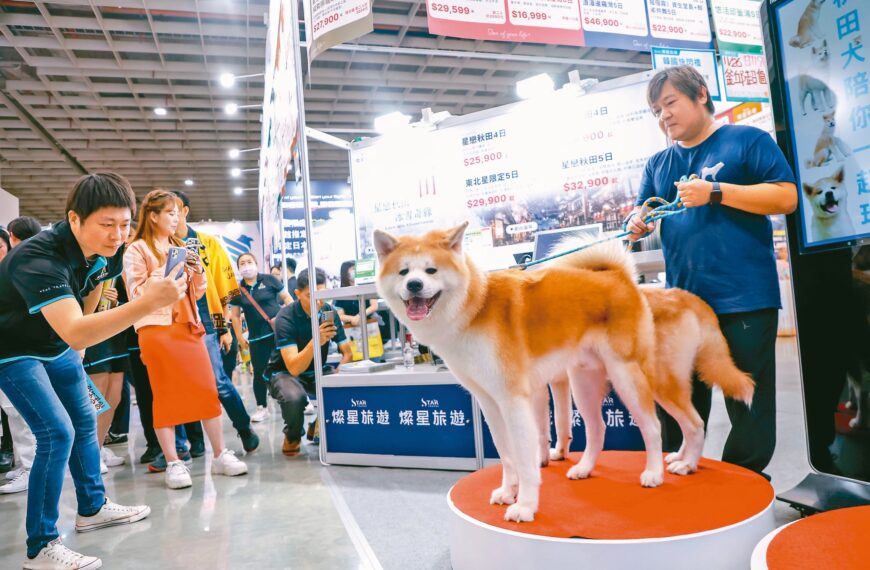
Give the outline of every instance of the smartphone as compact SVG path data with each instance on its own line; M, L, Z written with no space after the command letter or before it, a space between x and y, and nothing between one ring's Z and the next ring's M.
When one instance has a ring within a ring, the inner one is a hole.
M175 275L176 278L180 277L184 269L187 254L187 250L183 247L170 247L165 268L165 276L169 276L172 271L177 267L178 271Z
M199 240L195 238L190 238L184 243L187 250L198 255L199 255L199 248L202 246Z
M335 314L333 310L326 310L321 313L320 320L321 324L326 323L330 323L334 322L334 316Z

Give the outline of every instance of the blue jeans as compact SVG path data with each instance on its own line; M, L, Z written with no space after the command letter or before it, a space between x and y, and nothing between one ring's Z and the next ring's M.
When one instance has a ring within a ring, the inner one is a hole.
M204 336L216 380L219 399L236 430L241 432L250 429L251 425L250 417L246 410L242 399L231 379L224 371L219 336L216 332Z
M78 352L70 350L50 362L27 358L0 365L0 387L31 429L37 441L37 449L29 480L26 522L28 557L35 557L45 545L59 536L56 524L59 516L59 503L66 468L68 464L75 487L79 514L91 515L98 511L105 501L105 491L100 472L100 452L97 440L96 413L87 393L87 381Z

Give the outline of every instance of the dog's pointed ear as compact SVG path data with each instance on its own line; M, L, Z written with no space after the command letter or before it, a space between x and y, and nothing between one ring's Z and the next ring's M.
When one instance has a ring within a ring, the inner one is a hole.
M462 253L462 245L465 231L469 225L468 220L462 224L448 231L449 248L458 253Z
M834 176L835 181L839 183L842 183L844 179L844 168L841 166L837 171Z
M394 236L386 232L376 229L373 235L375 248L379 258L384 258L395 250L398 244L398 239Z

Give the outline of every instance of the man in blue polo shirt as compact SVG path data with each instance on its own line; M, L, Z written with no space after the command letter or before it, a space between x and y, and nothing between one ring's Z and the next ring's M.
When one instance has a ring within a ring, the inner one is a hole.
M135 211L135 197L127 180L115 173L88 175L80 178L67 198L67 219L13 249L0 264L0 387L24 419L37 439L37 449L29 480L26 522L27 554L23 569L100 568L101 560L71 551L61 543L56 523L65 470L68 464L76 490L78 509L75 527L80 532L139 521L150 514L148 506L120 506L107 499L100 473L100 453L96 435L96 413L88 394L87 381L78 352L124 331L141 318L184 297L186 288L185 279L151 278L141 298L108 311L94 312L101 293L100 282L121 275L124 242L128 238L131 217Z
M271 357L264 375L269 384L270 395L279 403L285 426L285 438L282 449L285 456L295 456L300 450L303 431L303 415L308 400L306 395L315 393L314 344L312 337L312 315L311 288L309 284L309 273L307 269L299 274L295 290L297 301L282 308L276 316L275 324L276 348ZM318 319L325 311L332 311L333 318L320 324L320 347L321 363L325 364L328 353L329 340L335 340L342 355L341 365L352 360L352 352L338 315L330 305L317 301L315 315ZM318 267L315 271L316 290L326 289L326 274Z
M651 109L674 145L650 158L643 176L637 205L654 195L672 201L679 195L687 211L662 220L661 233L669 287L679 287L698 295L715 310L737 367L751 375L757 384L752 406L729 400L725 403L732 425L721 459L760 472L768 465L775 447L775 348L780 300L771 225L768 215L793 213L798 203L794 176L783 154L767 132L752 127L715 124L712 105L704 79L693 67L681 66L662 70L651 79L647 94ZM693 401L706 425L711 405L711 390L696 380L693 387ZM676 423L668 417L664 427L664 449L676 449L681 438ZM627 221L634 240L654 229L637 215L638 208Z

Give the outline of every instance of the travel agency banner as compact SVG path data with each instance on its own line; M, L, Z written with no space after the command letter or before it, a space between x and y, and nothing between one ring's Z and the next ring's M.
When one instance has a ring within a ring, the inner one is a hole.
M310 197L314 235L317 245L315 252L317 265L325 270L332 281L331 285L337 288L341 262L356 260L353 208L353 198L349 184L345 181L311 180ZM297 261L297 273L307 266L307 241L302 184L294 181L288 181L282 203L284 239L284 255ZM273 261L280 261L284 259L279 248L275 248L272 252Z
M605 231L618 229L638 196L641 175L648 157L666 147L666 141L646 104L645 91L649 73L632 76L621 87L599 89L581 97L561 90L549 97L532 100L463 117L435 131L412 129L352 145L352 178L356 202L361 256L373 256L372 232L376 228L400 234L411 234L470 221L465 246L478 263L489 270L514 265L518 256L532 251L537 232L600 224Z
M712 39L707 9L707 0L427 0L429 30L431 34L484 40L617 48L638 51L648 51L652 45L704 48L711 47Z
M260 150L258 195L263 243L266 251L271 251L280 241L279 235L281 210L280 202L287 176L292 166L298 117L298 107L296 96L295 54L292 48L292 18L291 7L288 0L271 0L267 33L267 49L264 96L262 115L262 129Z
M870 238L870 81L870 53L862 36L862 27L870 26L870 1L840 0L823 4L816 0L792 0L775 6L783 64L783 75L786 80L787 110L801 197L799 208L801 241L802 248L839 244L852 244Z

